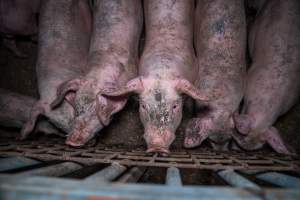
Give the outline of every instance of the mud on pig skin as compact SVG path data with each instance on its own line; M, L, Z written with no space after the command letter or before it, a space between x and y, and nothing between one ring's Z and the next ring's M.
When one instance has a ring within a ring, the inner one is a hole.
M58 98L53 102L52 106L56 107L69 92L75 91L76 95L74 101L74 105L76 112L76 117L73 128L66 142L68 144L74 146L82 146L95 136L95 134L110 123L112 115L122 109L125 105L127 100L126 96L114 98L109 98L100 95L101 91L107 91L112 90L126 84L127 81L137 75L138 49L139 39L141 32L143 20L141 2L140 0L94 0L93 17L93 26L90 49L89 50L89 60L88 64L89 72L81 78L71 80L61 85L58 91Z
M196 111L197 117L191 120L187 125L186 130L184 144L185 148L192 148L200 145L205 139L209 138L209 141L213 148L219 150L227 150L229 141L234 130L234 125L232 117L234 112L238 109L243 96L244 86L244 81L246 70L246 24L244 2L239 0L198 0L195 14L195 45L197 53L197 58L199 70L197 81L197 86L200 92L209 94L211 100L205 108L198 101L196 104Z
M248 72L244 106L240 114L236 113L234 118L237 128L241 135L236 135L236 142L243 148L247 150L255 150L260 148L266 143L270 145L276 152L286 154L291 153L280 136L279 132L273 125L279 117L287 112L296 102L300 92L300 84L299 80L300 74L300 23L299 19L300 15L300 2L296 0L275 0L271 1L262 1L256 4L258 9L256 18L250 32L249 45L252 62L251 66Z
M37 100L31 97L19 94L6 90L0 88L0 125L4 127L22 128L24 124L29 118L31 109L37 101ZM57 129L45 120L41 120L37 125L34 131L35 132L42 132L47 134L51 134L62 135Z
M131 93L138 93L140 101L139 111L140 113L140 118L144 126L144 138L147 144L148 152L158 152L164 155L169 153L169 147L175 138L175 132L181 121L182 115L182 105L183 103L182 94L186 94L191 97L200 101L207 100L206 96L198 91L192 84L195 79L195 75L197 72L193 47L193 23L194 1L190 0L177 0L179 1L167 0L162 1L156 0L145 0L144 7L146 31L146 40L145 47L139 65L139 77L129 81L126 86L112 92L110 92L104 94L113 97L118 97L125 96Z
M30 134L34 128L39 116L43 115L47 117L51 123L66 133L71 133L74 116L74 109L72 106L72 100L74 96L71 92L66 99L60 106L53 110L50 109L50 104L56 97L57 89L61 83L81 75L86 70L86 66L91 28L91 15L89 6L87 0L46 0L41 2L41 6L39 30L38 57L36 67L40 99L32 109L30 119L24 126L21 133L23 138Z
M40 0L0 0L0 33L2 34L3 44L16 55L19 57L28 57L25 53L18 49L16 42L16 36L34 36L38 31L36 16L39 10Z

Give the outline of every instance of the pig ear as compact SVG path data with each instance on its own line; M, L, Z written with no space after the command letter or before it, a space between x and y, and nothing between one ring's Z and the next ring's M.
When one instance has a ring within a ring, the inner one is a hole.
M248 135L251 130L251 125L253 122L252 118L248 115L244 114L238 114L238 112L235 112L233 116L234 123L236 128L239 132L240 133L244 135Z
M193 148L199 146L204 140L208 138L209 134L209 130L208 129L210 123L211 125L211 121L207 121L203 122L199 118L195 118L191 120L190 120L186 128L185 132L184 147L187 148ZM208 123L207 125L205 124Z
M287 147L282 139L278 130L274 127L270 127L263 135L263 139L278 153L283 154L289 154L287 155L295 154L291 152L293 151L289 151L288 147Z
M127 82L126 86L123 87L115 90L100 91L103 96L114 97L121 96L125 96L131 93L137 93L137 94L141 93L144 89L141 76L133 79L128 82Z
M111 120L111 116L116 113L120 111L125 105L127 101L127 99L123 97L117 97L109 98L102 96L99 92L96 97L96 110L97 116L99 120L102 124L106 126L109 125L109 124Z
M29 119L23 126L21 132L21 136L18 138L22 140L27 138L28 135L33 132L33 131L36 126L38 119L40 115L45 115L45 109L42 104L43 103L39 102L32 108L29 118Z
M62 102L66 97L66 100L72 104L74 95L68 95L68 93L72 92L76 92L83 83L84 81L81 79L73 79L71 80L70 80L61 84L57 90L57 94L56 98L50 105L51 109L53 109L55 108L62 103Z
M179 79L181 80L177 80L176 87L176 89L179 93L188 95L189 96L196 100L201 101L207 101L210 99L204 94L203 94L194 86L188 81L184 79Z

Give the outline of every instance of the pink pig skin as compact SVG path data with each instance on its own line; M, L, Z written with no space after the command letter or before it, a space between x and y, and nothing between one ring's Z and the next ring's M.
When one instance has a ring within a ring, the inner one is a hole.
M238 109L243 96L245 82L246 68L246 20L244 2L239 0L198 0L195 15L195 45L197 53L197 59L199 70L197 81L197 86L200 91L209 95L211 100L205 108L201 103L197 102L196 107L196 111L197 117L191 120L186 128L184 147L191 148L198 146L207 138L214 149L219 150L227 150L231 136L235 129L232 117L234 112Z
M158 152L164 155L169 154L169 148L175 138L175 132L181 121L182 115L182 103L183 105L182 95L186 94L200 101L207 100L206 96L200 93L193 85L195 79L197 74L197 70L193 45L193 23L194 1L190 0L177 0L179 1L167 0L162 1L156 0L145 0L144 5L146 36L146 41L139 65L139 77L129 81L126 86L119 88L118 90L104 93L104 96L117 97L126 96L132 93L138 93L140 101L140 118L144 126L144 137L148 148L147 152Z
M57 97L52 104L53 109L60 104L64 98L68 96L71 92L76 92L73 103L76 113L74 125L67 139L66 143L72 146L82 146L95 136L95 134L110 123L113 114L121 110L126 104L128 97L124 96L115 98L108 98L100 95L101 91L112 90L126 84L127 81L137 75L138 52L138 45L143 23L142 9L140 0L94 0L93 11L93 27L89 52L88 72L83 76L63 83L58 90Z
M57 90L60 84L66 81L79 76L85 73L88 54L88 49L90 40L91 24L91 13L87 0L45 0L41 2L41 8L39 22L39 32L38 55L36 67L38 83L38 87L40 98L32 109L30 118L23 128L21 137L24 138L31 133L34 128L39 116L44 115L53 124L58 128L68 134L71 132L74 118L74 109L71 104L73 98L73 94L68 95L67 100L63 102L60 106L53 110L50 109L50 103L55 99Z
M257 15L254 23L250 31L249 44L249 48L252 60L251 66L248 72L247 81L247 85L245 93L245 99L241 113L236 113L235 118L235 122L240 135L236 135L236 140L241 147L247 150L255 150L260 148L266 143L270 145L277 153L290 154L291 152L284 143L280 136L279 132L273 125L279 117L287 112L296 102L300 93L300 83L299 79L300 75L300 23L299 19L300 13L300 2L296 0L274 0L272 1L256 1L254 6L257 10Z
M4 127L22 128L24 124L29 118L31 109L37 101L37 100L31 97L19 94L9 91L2 89L0 89L0 125ZM62 133L58 131L58 130L45 120L43 120L39 122L34 130L35 134L37 132L42 132L47 134L51 134L62 135Z

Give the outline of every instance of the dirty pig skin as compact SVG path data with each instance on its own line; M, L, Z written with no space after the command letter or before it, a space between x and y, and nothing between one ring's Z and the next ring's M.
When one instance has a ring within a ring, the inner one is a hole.
M244 1L238 0L198 0L195 15L195 44L197 55L197 61L199 69L196 86L201 93L209 94L211 100L205 108L200 102L196 102L196 118L191 119L186 128L184 144L185 148L192 148L200 145L207 138L214 149L219 150L227 150L231 136L235 130L233 119L234 112L238 110L240 103L242 99L245 85L246 65L246 18L245 14Z
M260 148L266 143L270 145L276 152L286 154L293 153L287 147L281 137L279 131L272 125L277 121L278 117L284 114L296 103L300 93L300 23L299 19L300 13L300 2L296 0L275 0L271 1L261 0L253 2L254 7L257 11L257 15L254 23L250 30L249 47L250 54L252 61L247 77L247 86L245 92L245 98L241 113L236 113L234 118L236 127L241 135L236 135L236 141L243 149L250 150L255 150Z
M144 4L146 39L145 47L142 54L139 65L139 76L129 81L125 86L113 91L102 93L103 95L112 98L127 96L132 93L138 94L140 103L139 108L140 118L144 126L144 138L147 144L147 152L158 152L164 155L169 154L169 148L175 138L175 132L181 121L182 115L182 106L183 102L182 95L185 94L199 101L204 101L208 100L207 96L196 89L193 85L197 73L197 69L193 47L193 23L194 1L190 0L180 0L176 1L170 0L145 0Z
M72 103L76 111L76 115L73 127L66 141L67 144L73 146L82 146L95 136L103 127L109 125L113 114L121 110L126 104L128 97L124 96L115 98L108 98L100 95L99 92L106 90L112 90L126 84L127 81L137 76L138 52L138 48L139 40L143 24L142 8L140 0L95 0L93 7L93 24L91 40L91 44L89 50L88 67L89 71L84 76L70 80L61 84L58 90L56 99L52 104L52 108L59 107L61 102L71 93L75 91L75 96Z
M0 88L0 125L4 127L21 128L29 119L31 110L37 101L37 100L32 97L27 96L23 95L3 89ZM61 135L63 134L46 120L42 120L40 121L39 121L35 128L33 132L36 133L40 133Z
M66 99L62 102L60 106L52 110L49 105L56 97L57 89L63 82L79 76L84 73L86 66L91 29L91 13L87 0L45 0L41 2L41 7L39 19L39 36L38 51L36 69L37 73L38 89L40 97L38 102L33 106L30 117L24 126L21 132L21 138L26 138L33 130L40 116L44 116L59 129L67 134L71 132L73 122L75 115L74 109L71 104L74 94L70 93Z

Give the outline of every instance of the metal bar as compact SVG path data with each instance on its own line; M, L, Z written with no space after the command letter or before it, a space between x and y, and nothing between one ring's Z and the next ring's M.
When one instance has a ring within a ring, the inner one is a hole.
M144 173L146 171L146 167L134 167L132 168L131 168L129 172L123 175L118 181L118 183L134 183L138 181Z
M182 186L182 183L179 169L175 167L170 167L167 169L166 180L166 185L171 186Z
M54 177L61 176L65 174L70 173L77 170L82 168L82 166L76 163L70 162L63 162L65 163L61 163L45 167L35 169L16 174L15 176L54 176Z
M286 188L291 188L300 189L300 179L295 177L289 176L291 175L286 175L281 173L275 172L267 172L265 173L256 175L256 178L273 184L279 186Z
M157 162L153 159L147 162L145 161L133 161L129 159L119 160L109 160L96 158L92 158L80 157L74 156L66 157L48 154L36 154L26 153L25 156L28 157L45 161L57 160L66 161L71 161L81 163L85 165L91 165L99 163L105 163L109 164L110 163L117 162L122 165L135 166L142 166L165 167L169 167L173 166L179 168L207 169L216 170L227 169L240 170L244 170L245 168L244 166L218 163L214 164L210 163L201 163L201 165L197 165L197 163L188 163L176 162L177 163L170 162ZM249 170L280 171L299 171L300 169L299 167L279 166L273 165L275 166L266 165L268 166L260 165L250 165L245 169ZM1 155L16 156L20 156L24 153L13 152L1 152Z
M0 178L0 199L4 200L9 199L35 200L42 199L52 200L65 199L74 199L78 200L95 199L108 199L153 200L168 199L177 200L181 199L196 200L208 199L223 200L262 200L261 197L244 189L241 189L226 187L207 186L203 187L190 186L180 187L163 187L160 185L138 184L104 184L100 183L82 184L82 182L78 180L63 179L43 177L26 177L20 180L10 180L4 177L4 181ZM300 191L296 190L288 190L284 191L280 190L267 190L263 192L273 197L272 199L299 199L300 195Z
M217 172L217 174L224 180L231 185L235 187L243 188L260 189L260 187L254 183L244 177L232 170L222 170Z
M99 183L108 182L113 180L123 173L126 169L126 167L116 162L114 162L109 166L98 172L89 176L90 177L85 178L84 182L95 183Z
M152 155L146 154L143 150L129 151L123 148L106 147L99 145L96 147L80 150L68 147L63 144L63 141L52 138L42 139L34 141L6 141L0 142L0 155L5 156L24 156L43 161L49 161L56 160L81 163L84 165L105 164L110 164L117 161L120 165L130 166L159 167L170 167L199 169L220 170L225 170L229 169L238 170L251 170L274 171L300 171L300 157L290 157L274 154L262 154L256 153L254 157L251 153L232 152L228 153L224 152L211 152L204 150L201 152L190 151L178 152L172 152L169 157L162 157L156 154Z
M10 157L6 158L1 158L0 161L0 171L4 171L16 169L30 166L35 165L40 163L40 162L35 160L23 157Z

